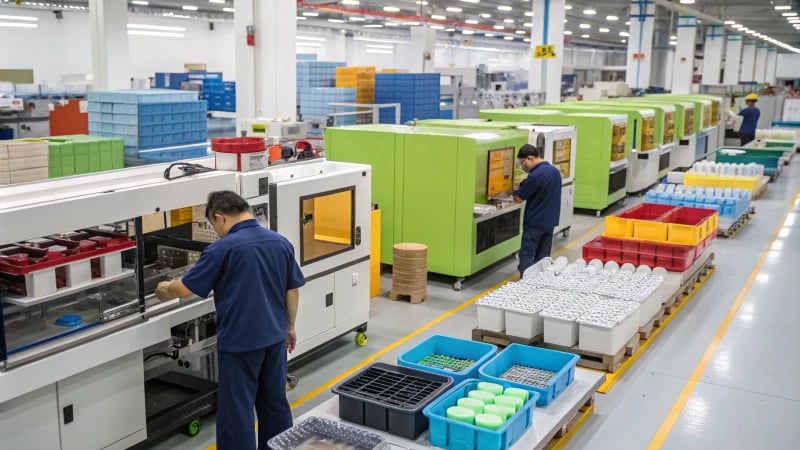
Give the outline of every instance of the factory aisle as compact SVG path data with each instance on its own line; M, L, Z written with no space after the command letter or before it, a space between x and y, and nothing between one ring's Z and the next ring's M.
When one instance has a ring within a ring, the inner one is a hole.
M778 181L770 184L766 196L755 203L756 215L732 240L718 239L715 245L716 272L607 394L598 394L595 413L567 445L567 449L646 449L672 408L677 419L673 428L664 432L664 449L753 448L787 448L788 443L800 440L800 431L794 426L800 418L800 355L792 346L800 341L800 332L794 324L800 317L800 307L792 296L790 273L800 262L800 207L796 203L784 226L778 227L800 184L800 157L789 166ZM450 280L430 280L428 301L418 305L391 301L384 296L372 299L368 346L357 349L351 335L342 337L317 354L313 360L293 371L300 379L300 386L289 394L296 418L333 396L329 389L337 382L372 361L394 363L399 354L433 333L469 338L476 323L475 298L482 292L514 276L515 262L509 260L465 283L464 291L452 292ZM580 256L580 246L602 231L602 219L578 215L569 239L556 238L555 251L571 260ZM153 448L159 449L205 449L214 443L213 417L208 417L199 436L192 439L177 435ZM752 275L754 282L725 334L717 336L720 327ZM704 372L692 378L699 361L713 340L720 339ZM673 407L690 379L697 379L696 388L687 394L688 403ZM753 273L761 251L766 251L764 267ZM385 293L392 283L390 274L382 276L382 288ZM628 199L626 207L642 201L641 197ZM777 240L770 242L777 229Z

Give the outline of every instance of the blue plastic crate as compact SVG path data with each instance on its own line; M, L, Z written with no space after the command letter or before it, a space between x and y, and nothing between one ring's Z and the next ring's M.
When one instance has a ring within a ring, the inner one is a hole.
M423 412L429 419L429 439L432 446L454 450L507 450L523 436L533 423L533 411L539 396L538 392L528 389L529 399L499 430L494 431L446 418L446 412L449 407L455 406L460 398L466 397L470 391L476 390L480 380L474 379L467 379L460 383L428 406ZM510 387L510 383L500 382L503 387Z
M399 356L398 365L452 377L456 384L468 378L478 378L479 368L495 355L498 347L490 344L440 335L433 335ZM470 359L476 361L471 367L457 372L435 368L419 364L422 359L431 354L435 354L464 359Z
M575 369L579 356L574 354L536 347L517 344L511 344L505 349L480 368L480 378L489 381L497 383L506 383L512 386L533 390L541 394L537 403L541 406L547 406L555 399L573 382ZM499 377L516 364L529 367L556 372L545 388L509 382Z
M207 143L189 145L161 148L146 150L140 150L136 152L136 156L146 161L161 162L171 162L179 160L204 157L208 155L208 147Z

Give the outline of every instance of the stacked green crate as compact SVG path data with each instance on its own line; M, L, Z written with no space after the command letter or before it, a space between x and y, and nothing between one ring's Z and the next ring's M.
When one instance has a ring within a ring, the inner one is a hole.
M108 138L85 135L71 135L45 138L49 142L50 159L50 178L84 174L124 168L124 141L120 138Z

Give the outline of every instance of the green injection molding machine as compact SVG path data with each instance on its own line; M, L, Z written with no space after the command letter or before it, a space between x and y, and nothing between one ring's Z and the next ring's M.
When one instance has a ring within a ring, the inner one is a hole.
M561 110L567 112L576 112L581 111L603 113L624 114L628 117L627 129L626 150L629 166L627 174L626 189L627 193L637 193L645 190L658 182L658 168L661 149L656 136L656 111L651 107L599 101L597 102L569 102L542 106L541 108Z
M694 129L696 133L693 157L691 161L685 160L680 167L690 167L694 162L705 158L708 154L716 149L718 140L719 125L712 125L712 112L713 102L709 99L705 99L698 95L692 94L678 95L680 94L656 94L651 96L645 96L659 99L664 98L690 102L695 105L694 124Z
M576 156L575 183L575 208L593 210L599 213L608 207L626 196L626 182L628 166L626 150L628 117L624 115L581 112L573 113L528 107L528 108L483 110L479 112L479 117L485 119L526 123L538 123L558 125L573 125L577 127L578 141Z
M672 158L672 153L676 150L678 138L676 134L676 106L666 103L633 101L627 99L616 99L608 103L614 103L618 101L624 104L640 105L654 109L656 112L656 130L655 134L657 142L661 146L661 151L659 157L659 170L658 174L659 178L664 178L673 167L671 162Z
M675 116L675 131L677 144L672 153L670 165L672 169L679 168L687 168L692 166L695 160L697 135L698 130L695 126L695 103L690 101L682 100L659 95L660 96L650 96L630 98L621 98L616 100L623 101L629 101L646 104L664 104L676 107Z
M347 127L330 127L325 130L326 157L331 160L369 164L373 167L372 198L382 211L381 230L381 263L392 264L393 244L403 242L418 242L428 246L428 272L457 277L454 289L460 289L462 279L519 251L522 213L522 205L514 204L510 197L517 150L528 141L528 132L524 130L485 130L402 126L396 125L360 125Z

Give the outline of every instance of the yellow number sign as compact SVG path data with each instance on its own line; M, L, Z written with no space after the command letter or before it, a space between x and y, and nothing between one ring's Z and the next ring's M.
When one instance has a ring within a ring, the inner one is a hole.
M534 55L534 59L548 59L556 57L555 49L555 45L539 45L535 47Z

